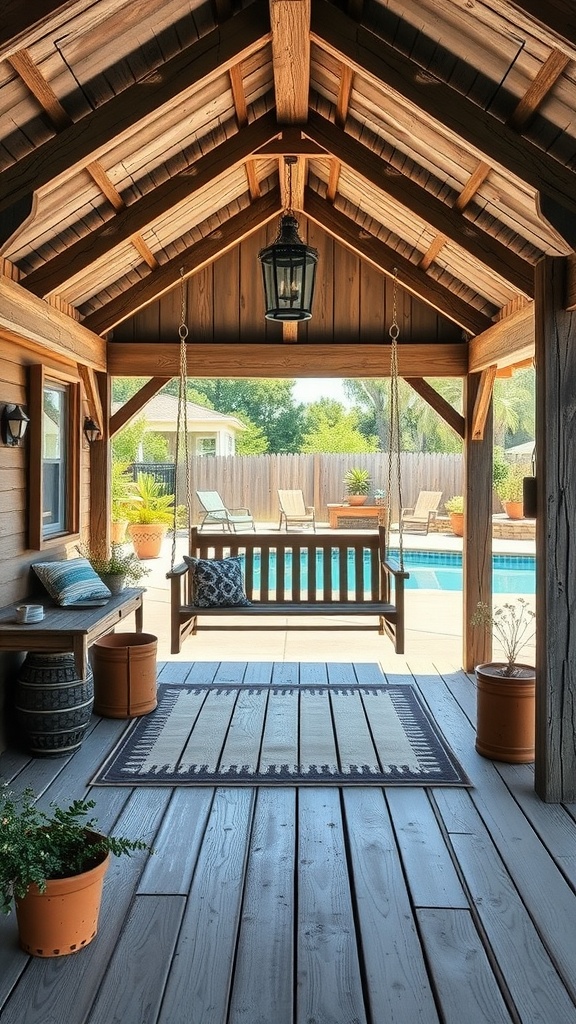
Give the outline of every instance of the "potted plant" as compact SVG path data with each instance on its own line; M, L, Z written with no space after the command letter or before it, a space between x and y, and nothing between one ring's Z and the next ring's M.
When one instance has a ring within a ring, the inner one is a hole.
M463 496L454 496L445 502L445 509L449 514L452 531L457 536L462 537L464 530L464 500Z
M516 462L508 466L506 474L496 485L496 489L505 511L510 519L522 519L524 515L523 510L523 485L524 477L531 475L531 467L523 462Z
M79 552L88 559L93 569L100 577L113 594L120 593L126 585L137 585L150 570L144 567L136 556L134 552L125 552L121 544L112 543L109 557L92 552L83 546L78 547Z
M127 510L129 524L128 532L137 556L142 559L159 557L163 540L169 525L173 523L175 495L166 494L163 485L154 479L152 474L141 473L132 485L131 494L131 503Z
M535 615L524 598L518 598L516 604L508 602L492 611L485 603L480 602L471 620L471 625L481 627L490 632L503 649L503 659L476 666L477 692L477 727L476 750L481 754L494 760L518 763L534 760L535 730L535 667L518 662L519 654L533 638Z
M96 820L89 817L94 801L76 800L67 809L51 804L51 814L37 807L33 790L27 789L17 795L4 785L0 790L0 910L8 914L14 901L21 947L33 956L52 957L78 952L96 936L103 881L111 854L122 855L150 848L143 840L103 835L96 831Z
M130 504L133 479L128 471L128 464L113 461L111 465L111 543L122 544L125 538L128 523L127 508Z
M345 473L344 480L348 497L348 503L351 505L361 505L365 503L370 488L371 480L369 470L360 468L351 468Z

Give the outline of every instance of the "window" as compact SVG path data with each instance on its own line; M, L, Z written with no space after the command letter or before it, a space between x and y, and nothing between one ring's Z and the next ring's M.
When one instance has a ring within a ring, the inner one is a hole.
M60 372L38 365L30 368L30 407L42 412L30 419L30 493L29 544L32 549L40 549L79 532L80 417L80 382Z
M216 437L198 437L196 443L196 451L199 456L216 456Z

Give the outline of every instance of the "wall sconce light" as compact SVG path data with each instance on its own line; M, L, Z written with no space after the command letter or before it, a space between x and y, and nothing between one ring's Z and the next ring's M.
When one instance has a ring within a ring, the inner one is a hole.
M98 426L92 418L86 417L84 423L83 432L89 445L91 445L96 441L101 440L101 432Z
M2 412L0 424L2 440L5 445L14 446L18 446L22 440L26 432L29 421L29 418L20 405L12 404L6 404Z

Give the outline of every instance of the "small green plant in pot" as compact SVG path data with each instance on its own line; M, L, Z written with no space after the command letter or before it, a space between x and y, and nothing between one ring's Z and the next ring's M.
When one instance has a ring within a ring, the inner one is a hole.
M152 474L138 474L137 480L132 486L132 503L127 510L129 523L128 532L137 556L142 559L159 557L163 539L174 518L174 495L166 493L163 485L154 479Z
M8 914L15 903L21 947L34 956L58 956L79 951L96 935L103 879L112 853L118 856L151 849L143 840L102 835L96 829L97 821L90 816L94 801L78 800L63 808L51 803L49 813L38 807L33 791L28 788L18 795L4 785L0 790L0 911Z
M449 514L452 531L457 536L463 536L464 502L464 497L460 495L456 495L445 502L445 509Z
M346 472L344 478L349 504L354 505L364 504L370 489L371 481L370 474L367 469L357 468L352 468Z
M126 585L136 586L150 571L147 567L143 566L133 551L126 552L121 545L112 543L109 557L92 552L83 546L78 547L80 554L87 558L94 570L113 593L120 593Z
M518 662L520 653L533 640L535 615L525 598L518 598L516 604L508 602L492 610L487 604L480 602L471 620L471 626L482 628L493 636L502 648L503 660L482 663L476 667L477 693L477 726L476 749L479 753L494 760L516 763L528 762L534 760L535 732L535 667Z
M530 465L522 462L515 462L509 466L505 476L500 480L496 486L497 493L509 518L518 519L523 517L523 484L524 478L532 474Z

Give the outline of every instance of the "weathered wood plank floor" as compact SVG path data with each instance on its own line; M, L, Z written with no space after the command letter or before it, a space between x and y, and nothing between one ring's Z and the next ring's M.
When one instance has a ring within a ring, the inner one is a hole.
M17 948L14 916L0 918L0 1022L10 1024L325 1024L576 1024L576 806L545 805L534 796L531 766L495 765L474 752L474 682L462 672L440 675L431 668L430 674L388 675L389 682L414 681L473 783L473 788L136 788L94 788L100 827L150 837L157 852L114 861L106 880L99 935L78 955L55 960L31 959ZM98 718L74 758L31 760L13 751L0 756L0 776L18 788L32 786L46 800L68 801L87 792L86 781L126 724ZM230 682L274 680L278 682L350 681L350 664L191 663L173 662L161 666L161 678L177 682L190 675ZM375 665L353 665L357 681L375 680Z

